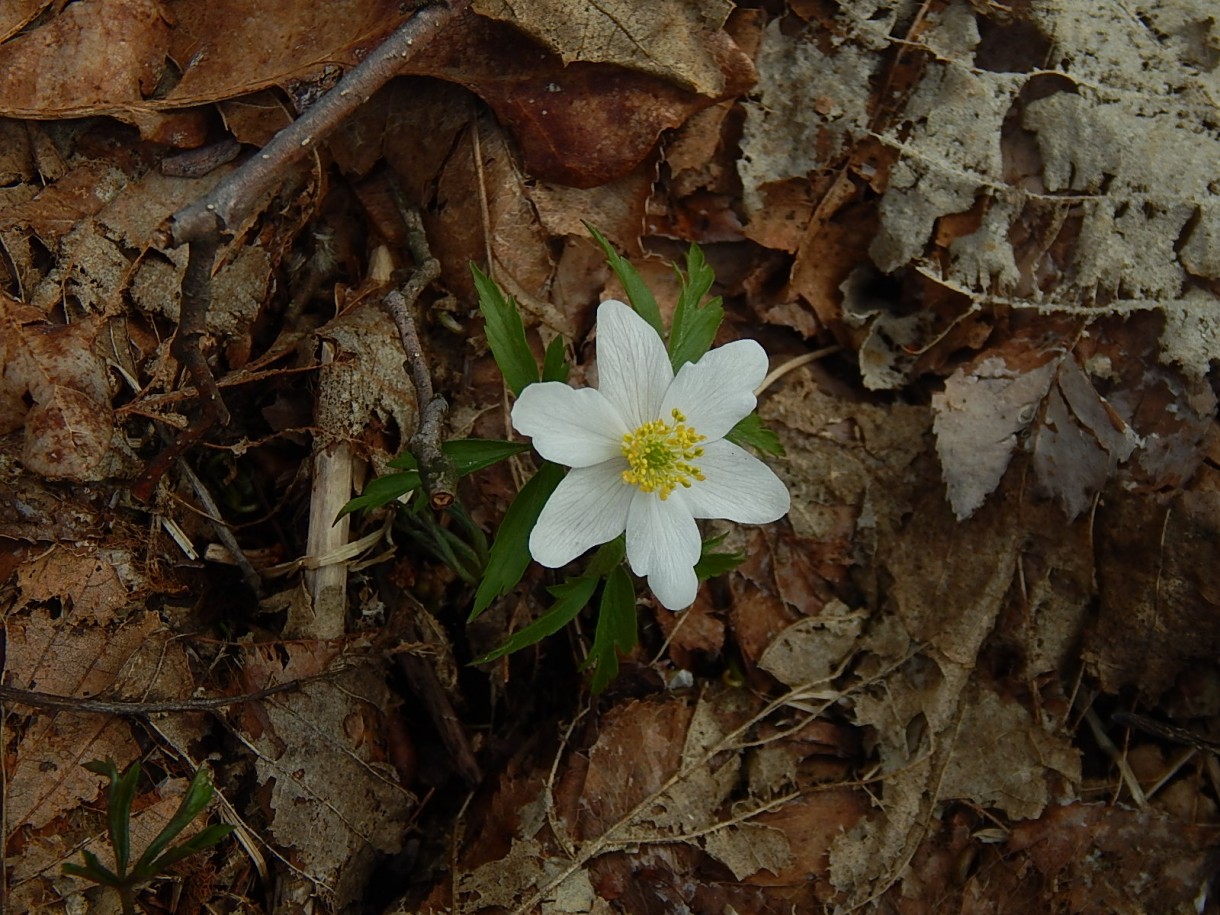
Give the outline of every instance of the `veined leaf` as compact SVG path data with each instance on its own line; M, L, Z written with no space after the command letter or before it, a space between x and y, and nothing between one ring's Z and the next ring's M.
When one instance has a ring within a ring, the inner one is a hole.
M681 287L669 339L669 350L672 366L675 372L686 362L696 362L710 349L724 316L722 301L718 296L705 303L701 302L714 283L714 273L708 265L699 246L692 244L687 254L685 271L674 265Z

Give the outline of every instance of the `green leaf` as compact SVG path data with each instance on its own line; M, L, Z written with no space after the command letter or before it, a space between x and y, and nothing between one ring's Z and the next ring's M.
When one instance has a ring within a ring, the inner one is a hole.
M63 864L62 871L66 874L91 880L97 883L117 888L121 887L125 881L104 866L93 852L87 851L82 851L82 855L87 863L83 866L71 863Z
M508 457L528 450L530 446L526 443L487 439L455 439L442 442L442 450L452 461L460 476L464 476L492 465ZM418 469L417 460L408 450L390 461L389 465L399 470L410 471Z
M155 875L155 871L150 871L150 866L170 843L201 811L205 809L213 796L214 790L207 770L199 769L195 774L175 814L144 851L136 865L133 874L139 874L143 880Z
M739 552L722 553L705 551L700 557L694 568L697 578L702 581L717 577L728 572L737 567L747 559L746 554Z
M393 501L403 494L419 487L421 483L415 457L408 451L396 456L389 464L403 472L376 478L368 483L361 495L348 502L339 513L336 520L353 511L379 507ZM443 442L442 449L452 460L460 477L492 465L510 456L526 451L530 447L527 443L477 439L462 439Z
M777 435L765 426L757 413L751 413L736 424L724 437L738 446L751 447L761 452L779 457L785 453Z
M507 593L520 581L531 559L528 544L529 536L546 502L564 477L564 469L559 465L546 462L523 488L507 510L489 554L487 566L475 597L474 606L469 619L473 620L480 614L498 597Z
M570 621L589 603L599 579L592 576L583 576L555 586L548 590L558 599L539 619L515 633L500 647L474 662L478 664L486 663L534 644L562 629Z
M511 297L506 298L497 284L472 263L471 268L479 299L479 307L485 321L486 336L493 355L513 395L519 395L526 386L539 380L537 363L526 340L524 327L517 304Z
M86 769L100 775L107 777L110 783L108 791L108 831L114 854L119 878L125 877L130 859L130 823L131 809L141 769L138 761L132 763L121 776L113 760L108 759L104 761L96 760L83 764Z
M214 824L204 828L197 834L171 848L148 866L148 877L163 873L175 864L189 856L213 846L221 841L234 831L235 827L229 824Z
M554 381L566 383L569 376L571 365L566 359L564 338L557 335L548 346L545 353L542 375L542 381Z
M625 534L621 534L617 537L600 546L589 562L585 570L584 575L602 578L608 576L611 571L622 564L626 554Z
M632 580L621 564L609 572L600 602L598 619L593 644L584 666L594 666L591 682L591 689L594 694L600 694L617 675L619 667L618 652L629 653L634 647L637 641L636 601Z
M675 372L686 362L696 362L710 349L724 316L722 301L719 297L701 303L714 281L714 273L707 264L700 248L693 243L687 253L685 272L675 265L681 289L674 315L668 346L672 365Z
M420 475L416 469L375 478L366 485L361 495L354 498L345 505L336 517L336 521L353 511L374 508L390 503L400 496L417 488L421 485Z
M660 310L652 293L640 275L630 263L616 252L607 238L589 223L585 222L586 227L605 253L607 260L623 287L629 302L638 314L654 328L664 342L665 332Z

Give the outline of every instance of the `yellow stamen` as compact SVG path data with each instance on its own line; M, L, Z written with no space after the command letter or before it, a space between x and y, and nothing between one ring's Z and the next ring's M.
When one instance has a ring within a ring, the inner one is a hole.
M630 467L622 473L623 480L647 493L656 492L664 501L678 485L688 489L694 481L703 481L705 477L698 467L690 463L703 455L704 450L696 444L707 439L685 424L685 418L679 410L673 409L671 423L658 419L643 424L623 437L622 452Z

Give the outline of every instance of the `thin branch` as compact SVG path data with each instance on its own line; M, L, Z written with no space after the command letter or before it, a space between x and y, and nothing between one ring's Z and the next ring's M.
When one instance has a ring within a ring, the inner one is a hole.
M146 502L170 463L214 424L228 425L229 417L215 379L199 344L207 329L207 313L210 305L211 273L222 243L263 203L267 194L282 181L286 171L323 141L378 89L399 73L407 60L469 6L472 0L449 0L419 9L388 38L342 78L336 86L210 192L171 215L154 239L160 248L190 245L177 333L171 348L172 355L189 370L203 400L203 412L185 435L148 465L132 492Z
M419 10L390 37L373 51L299 118L280 132L256 155L206 195L171 216L168 225L169 242L172 247L230 232L246 218L269 190L279 183L288 167L310 153L374 93L399 72L408 59L470 5L471 0L451 0L446 4L429 5Z
M443 427L449 406L444 397L434 392L431 375L412 312L422 292L441 275L440 264L431 254L418 210L404 207L403 215L406 222L408 245L417 267L401 291L393 290L385 297L384 305L396 324L406 356L406 366L412 377L420 407L420 415L417 429L408 442L409 449L417 461L423 486L433 509L440 510L452 504L456 496L457 472L452 462L442 449Z
M21 689L0 684L0 701L40 709L59 709L83 713L136 717L175 712L213 711L248 702L261 700L270 696L298 689L309 683L332 678L344 670L334 670L275 685L259 691L233 696L221 696L147 702L121 701L81 698Z

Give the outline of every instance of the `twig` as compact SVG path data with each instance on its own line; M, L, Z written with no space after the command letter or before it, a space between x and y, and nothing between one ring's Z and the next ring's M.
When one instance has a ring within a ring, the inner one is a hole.
M280 181L286 168L309 153L375 92L399 72L407 59L471 4L471 0L450 0L446 3L423 7L296 120L281 131L256 155L206 195L171 216L168 223L169 244L174 247L230 232L247 217L265 193Z
M449 406L443 396L434 392L428 364L424 355L412 311L422 292L440 276L440 263L431 256L418 210L404 209L409 247L417 267L401 292L394 290L385 296L384 305L397 326L406 356L406 364L412 378L420 405L418 428L407 443L418 464L421 481L433 509L440 510L452 504L456 496L457 473L452 462L442 449L442 433Z
M222 242L231 239L236 227L252 214L292 164L307 155L400 70L404 62L471 4L471 0L451 0L419 9L385 41L340 80L338 84L209 193L170 216L155 238L159 247L190 246L177 334L170 351L189 371L203 399L203 414L180 441L150 463L136 487L145 501L170 463L192 442L217 423L227 426L229 415L220 396L216 381L200 348L200 340L206 332L212 269Z
M179 464L183 474L191 484L197 497L203 505L205 512L222 544L228 549L242 573L243 579L251 590L257 593L261 586L261 578L238 543L229 525L225 522L218 506L207 488L186 461Z
M281 693L298 689L310 683L331 678L344 671L335 670L286 682L254 692L232 696L222 696L147 702L121 701L81 698L21 689L0 684L0 700L34 708L67 710L77 712L135 717L174 712L213 711L235 705L263 699Z

